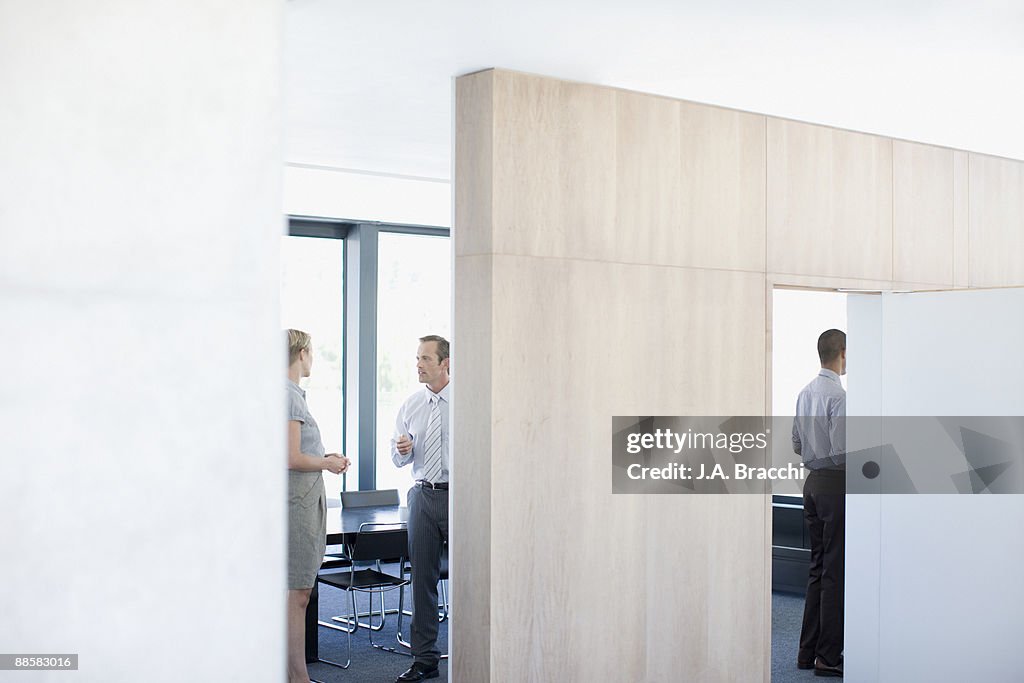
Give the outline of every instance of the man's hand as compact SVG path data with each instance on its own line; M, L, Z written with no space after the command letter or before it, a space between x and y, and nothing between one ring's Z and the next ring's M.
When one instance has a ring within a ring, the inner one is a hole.
M339 474L344 473L348 469L350 462L348 458L341 454L333 453L325 456L323 466L322 468L335 474Z
M407 434L402 434L396 442L396 448L399 453L404 456L409 454L412 451L413 445L412 441Z

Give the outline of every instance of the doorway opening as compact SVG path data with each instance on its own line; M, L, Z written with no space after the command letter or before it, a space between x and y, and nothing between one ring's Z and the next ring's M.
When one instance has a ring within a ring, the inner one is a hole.
M847 330L847 294L840 291L777 286L772 290L770 317L771 335L769 412L774 416L792 416L795 412L797 394L818 374L820 367L816 346L819 335L829 329ZM772 583L771 589L772 683L783 683L816 680L813 670L800 670L797 665L798 651L810 557L810 541L804 517L802 495L773 495L771 511L772 530L771 539ZM790 439L786 438L779 442L788 445Z

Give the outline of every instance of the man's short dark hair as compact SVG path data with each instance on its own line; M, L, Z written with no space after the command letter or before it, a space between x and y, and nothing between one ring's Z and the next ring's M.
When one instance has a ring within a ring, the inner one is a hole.
M837 359L846 348L846 335L843 331L836 329L828 329L819 336L817 344L817 349L820 361L822 365L831 363Z
M433 342L437 342L438 363L449 357L449 342L443 337L436 335L427 335L419 339L420 343Z

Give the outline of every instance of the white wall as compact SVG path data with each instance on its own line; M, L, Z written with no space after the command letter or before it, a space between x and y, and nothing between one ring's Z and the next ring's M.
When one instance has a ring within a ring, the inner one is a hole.
M431 179L370 173L340 169L319 168L290 164L285 169L284 205L286 213L296 215L447 227L451 225L451 186L449 182Z
M2 3L0 16L0 323L3 380L0 384L0 614L0 642L8 653L80 653L79 681L280 680L284 664L284 558L283 361L277 309L281 190L280 58L283 6L277 0L156 3L98 2ZM63 672L28 676L34 680L70 680Z
M1024 499L1016 495L855 495L847 496L846 679L850 681L1019 681L1024 659L1018 643L1024 628L1024 589L1018 577L1024 559L1024 541L1017 530L1024 515ZM850 350L858 354L860 373L851 373L849 414L893 416L991 416L1024 414L1024 367L1017 358L1024 335L1024 289L989 290L850 297Z

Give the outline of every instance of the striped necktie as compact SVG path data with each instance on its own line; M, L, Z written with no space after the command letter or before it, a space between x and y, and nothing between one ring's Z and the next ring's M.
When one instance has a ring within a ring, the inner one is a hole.
M443 466L441 454L442 447L441 418L439 405L440 399L436 396L432 396L430 400L430 408L426 435L424 442L423 479L435 484L435 478L440 475Z

